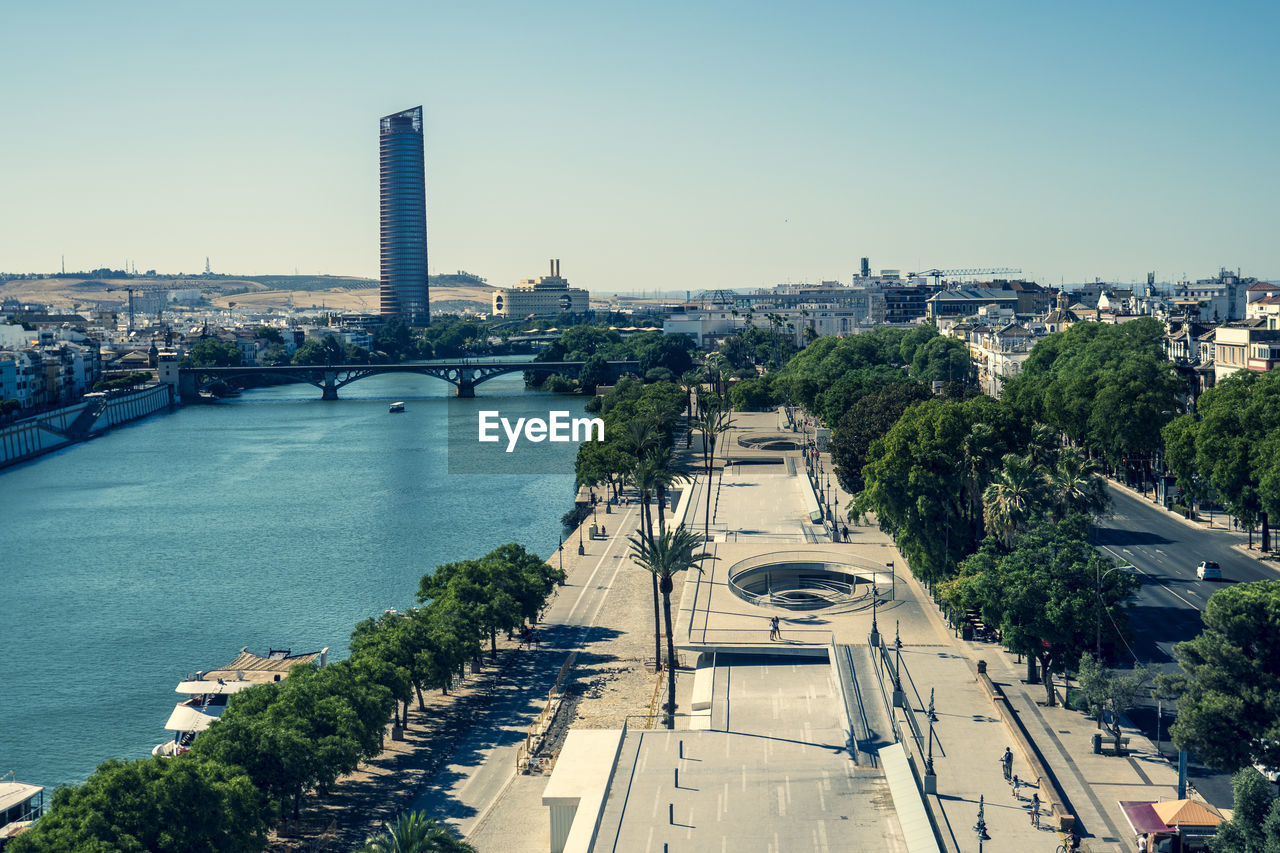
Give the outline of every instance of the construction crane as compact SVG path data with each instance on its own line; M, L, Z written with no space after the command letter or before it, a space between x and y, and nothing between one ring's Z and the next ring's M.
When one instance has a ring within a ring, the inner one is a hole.
M134 296L135 292L167 292L175 289L171 286L167 285L127 285L122 287L108 287L106 292L113 292L121 290L127 291L128 295L128 324L127 331L133 331L134 325Z
M972 268L970 269L932 269L917 274L924 277L956 278L977 276L1000 275L1012 275L1021 274L1023 270L1016 268Z

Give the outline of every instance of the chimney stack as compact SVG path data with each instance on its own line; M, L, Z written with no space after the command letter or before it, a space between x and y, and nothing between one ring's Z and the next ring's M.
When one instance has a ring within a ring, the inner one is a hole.
M556 274L556 267L555 260L551 258L550 263L550 277L554 277Z

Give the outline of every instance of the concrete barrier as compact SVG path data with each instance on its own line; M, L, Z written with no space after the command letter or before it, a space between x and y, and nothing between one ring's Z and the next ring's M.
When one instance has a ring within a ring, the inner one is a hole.
M1039 752L1017 713L1001 688L992 681L986 672L985 661L979 661L977 680L985 689L989 698L1006 725L1013 734L1015 741L1027 764L1042 784L1040 793L1042 802L1048 807L1051 815L1057 822L1059 830L1066 832L1074 828L1076 820L1074 814L1069 809L1065 795L1041 758Z

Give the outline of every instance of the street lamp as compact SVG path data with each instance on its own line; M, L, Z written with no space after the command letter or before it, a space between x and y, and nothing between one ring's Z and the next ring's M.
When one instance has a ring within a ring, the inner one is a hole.
M878 589L873 576L872 602L873 612L873 624L869 640L872 647L874 648L879 646L879 637L876 610L878 597Z
M979 853L981 853L982 849L983 841L990 839L988 835L984 817L985 804L983 795L980 795L980 800L977 818L977 822L973 828L977 836L979 844Z
M929 737L927 750L925 780L925 793L930 794L936 794L936 774L934 768L932 754L932 743L934 736L934 723L936 719L936 714L934 710L934 688L931 688L928 712L929 728Z
M1132 567L1125 565L1112 567L1105 572L1101 571L1100 566L1097 567L1096 592L1097 598L1096 643L1096 652L1098 660L1101 662L1102 658L1101 651L1101 624L1102 608L1103 602L1101 596L1101 580L1110 574L1117 571L1127 570Z

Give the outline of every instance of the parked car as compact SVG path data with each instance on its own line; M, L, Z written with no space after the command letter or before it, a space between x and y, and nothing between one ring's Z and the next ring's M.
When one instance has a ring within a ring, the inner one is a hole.
M1198 566L1196 571L1198 579L1205 580L1222 580L1222 573L1219 564L1212 561L1202 561Z

